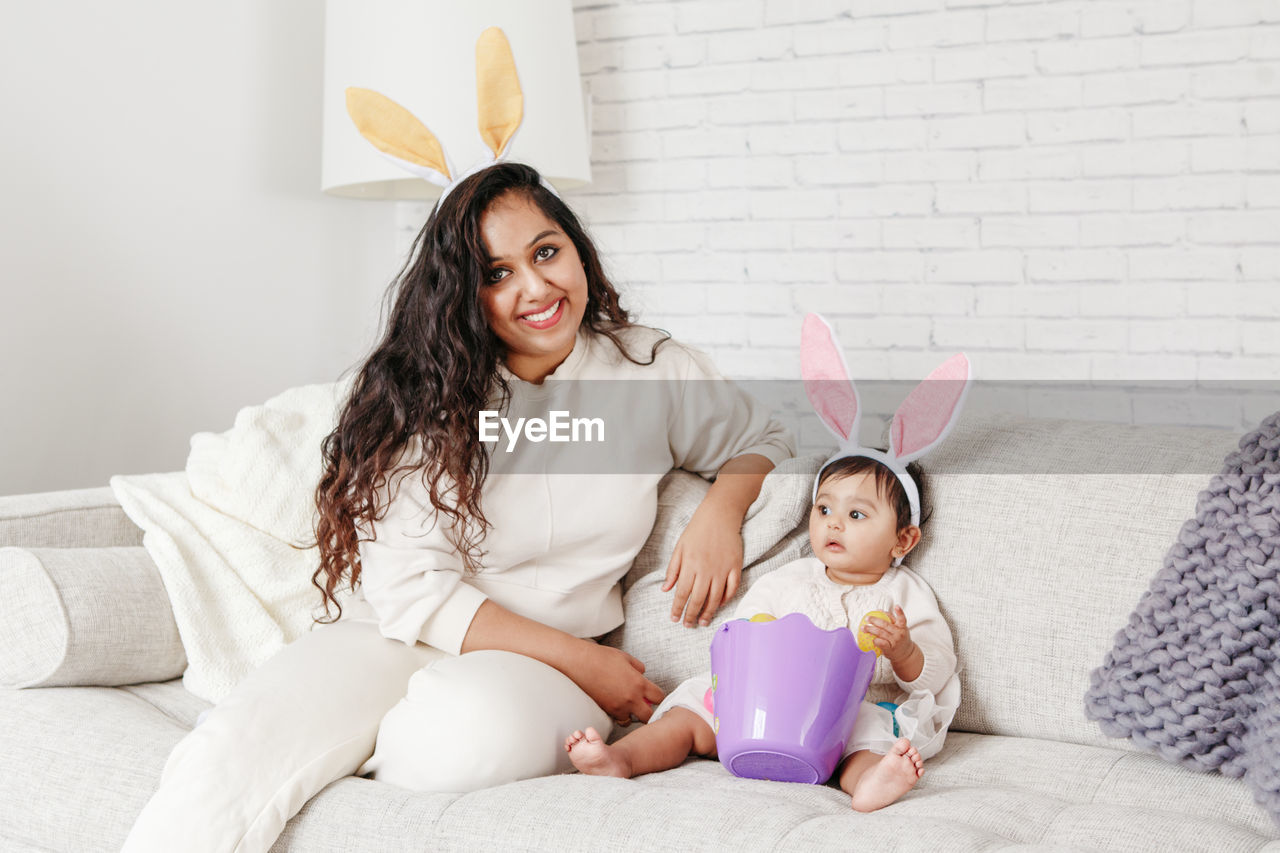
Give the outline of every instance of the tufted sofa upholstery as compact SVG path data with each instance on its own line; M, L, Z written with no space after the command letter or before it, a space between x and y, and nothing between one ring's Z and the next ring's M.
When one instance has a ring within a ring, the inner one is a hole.
M855 814L838 788L735 779L715 761L692 759L676 769L631 780L562 776L530 780L467 794L419 794L362 778L336 780L308 803L273 849L278 851L521 850L993 850L1019 847L1052 850L1280 850L1280 830L1239 781L1190 771L1103 736L1082 712L1085 686L1210 478L1238 437L1222 431L999 417L962 424L927 463L934 512L911 564L933 587L956 638L965 697L943 752L929 763L919 785L896 804L873 814ZM0 850L115 851L157 783L166 756L207 705L173 679L116 686L51 686L0 690ZM76 623L83 605L50 603L50 594L72 602L93 571L120 572L101 588L125 587L149 602L146 625L163 625L164 595L149 592L140 536L106 489L0 498L0 568L6 587L29 607L45 607L55 623L42 643L61 642L63 672L78 672L66 661L99 655L85 635L110 630ZM626 580L627 624L604 639L645 660L651 677L667 690L705 665L710 629L686 630L668 622L669 598L660 592L665 559L707 484L675 471L664 481L658 526ZM802 499L758 509L778 517L747 522L759 556L745 575L747 582L806 551ZM31 672L44 652L10 628L3 638L12 650L3 670ZM770 476L807 483L817 457L793 460ZM155 627L158 648L145 652L180 673L181 660ZM104 562L101 549L125 549L130 558Z

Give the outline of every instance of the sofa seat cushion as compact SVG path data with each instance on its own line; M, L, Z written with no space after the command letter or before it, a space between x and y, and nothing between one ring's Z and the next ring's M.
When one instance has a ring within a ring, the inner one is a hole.
M1018 843L1056 850L1241 850L1280 849L1275 826L1238 781L1171 766L1151 756L1109 749L1019 738L958 734L927 767L919 786L892 807L865 816L850 811L848 797L835 787L763 782L733 778L717 762L694 758L675 770L628 780L571 776L537 779L464 795L419 795L351 777L334 784L311 802L286 830L287 849L320 851L417 849L429 837L430 849L639 850L819 850L823 849L986 850Z
M830 849L987 850L1020 843L1055 850L1239 850L1280 849L1275 828L1237 780L1195 773L1138 753L1023 738L956 734L939 756L926 764L926 775L917 788L891 807L868 815L851 812L846 795L836 788L736 779L715 762L696 758L673 770L628 780L571 776L537 779L464 795L419 795L352 778L333 784L314 800L286 828L287 849L318 851L428 849L639 850L826 850Z
M981 827L999 836L1056 849L1131 850L1231 850L1280 849L1280 830L1242 782L1214 773L1195 773L1148 753L1018 737L990 736L952 732L940 759L927 763L925 776L912 794L919 796L937 792L946 810L921 809L921 817L948 812L972 827Z
M164 683L122 688L64 687L0 690L0 849L43 849L61 851L119 850L135 818L155 789L168 753L193 725L196 715L209 705L183 689L179 679Z
M625 850L712 849L735 850L799 850L857 848L979 850L1017 843L1053 849L1132 850L1280 850L1277 830L1238 780L1193 772L1138 752L1021 738L953 733L917 788L893 806L868 816L850 811L847 796L834 787L762 782L732 778L717 762L696 758L671 771L628 780L566 776L536 779L467 794L419 794L351 776L327 786L291 821L273 850L385 852L426 849ZM53 688L0 692L0 849L118 850L132 822L155 787L168 753L207 705L174 682L125 688Z

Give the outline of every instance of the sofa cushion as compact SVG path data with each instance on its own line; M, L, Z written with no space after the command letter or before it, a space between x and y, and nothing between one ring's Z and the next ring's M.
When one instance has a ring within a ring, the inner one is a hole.
M896 804L868 815L852 812L848 796L835 787L737 779L712 760L692 759L674 770L627 780L576 775L535 779L460 796L378 791L374 782L346 778L322 792L288 826L283 837L289 848L313 852L417 849L619 850L813 851L854 849L984 851L1022 844L1049 850L1089 849L1097 851L1258 849L1277 833L1237 781L1185 772L1163 779L1158 759L1106 749L990 736L961 735L926 765L923 781Z
M723 605L707 628L688 628L670 621L674 592L662 592L667 567L676 543L709 488L709 482L682 470L671 471L660 483L655 527L624 580L625 623L604 637L603 642L623 649L646 664L646 677L668 692L684 680L710 668L709 643L717 627L733 614L738 598L756 579L786 563L809 554L807 526L812 480L823 457L816 455L783 460L766 478L759 496L750 508L742 529L745 568L737 597Z
M182 678L176 678L170 681L156 682L120 686L116 688L120 693L132 696L159 712L181 727L183 734L194 728L203 713L213 707L211 703L193 694L184 688Z
M1163 428L1005 417L964 421L926 462L934 512L911 564L931 585L955 635L964 697L951 729L1131 748L1127 741L1110 740L1083 714L1089 671L1100 666L1116 635L1160 566L1185 519L1194 512L1196 497L1239 437L1228 431L1182 428Z
M0 640L7 652L0 660L0 686L118 685L171 679L181 674L187 662L166 592L154 562L142 546L103 548L0 548L0 574L11 594L6 617L0 621Z
M1148 755L1048 741L954 733L941 754L927 763L922 782L895 805L869 815L855 814L838 788L737 779L712 760L694 759L671 771L625 780L570 775L529 780L463 795L416 793L352 776L331 783L292 820L272 851L376 853L417 849L628 850L797 850L867 848L966 851L1029 843L1047 849L1170 849L1211 851L1257 849L1280 834L1241 783L1215 774L1197 774ZM0 849L116 851L153 789L170 750L187 730L189 717L207 704L184 691L177 681L145 688L51 688L0 693Z
M157 785L162 767L173 746L190 728L186 713L174 714L157 707L126 688L88 687L60 687L0 691L0 850L33 848L62 851L118 851L134 819ZM197 700L173 680L167 686L151 685L149 691L167 693L175 708Z
M136 546L142 543L143 532L131 522L108 487L0 497L0 546L45 547L99 547Z

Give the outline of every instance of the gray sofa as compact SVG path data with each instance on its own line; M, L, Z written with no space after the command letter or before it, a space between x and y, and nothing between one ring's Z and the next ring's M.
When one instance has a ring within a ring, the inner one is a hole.
M1017 847L1062 850L1280 850L1280 831L1239 780L1192 772L1104 736L1082 713L1085 687L1207 483L1239 436L1229 432L997 417L961 425L926 464L935 510L911 564L933 587L956 638L965 697L946 744L913 792L881 812L857 815L837 788L737 779L713 761L694 759L673 770L628 781L570 775L530 780L467 794L419 794L353 776L330 784L293 819L273 851L481 850L989 850ZM168 753L208 704L183 690L181 644L139 530L125 517L108 489L0 498L0 573L20 612L40 615L0 627L7 648L0 678L8 684L126 684L122 686L48 686L0 690L0 850L115 851L153 789ZM693 476L674 471L664 482L658 527L627 579L627 624L607 638L641 658L664 689L705 666L710 629L688 631L665 618L670 599L659 591L666 556L706 485ZM747 521L748 581L805 552L804 503L815 457L780 466L770 497ZM127 685L131 659L168 680Z

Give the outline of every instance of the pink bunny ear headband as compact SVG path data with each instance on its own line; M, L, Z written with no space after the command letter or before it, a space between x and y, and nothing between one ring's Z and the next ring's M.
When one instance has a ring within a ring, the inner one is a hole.
M459 175L435 135L407 109L378 92L352 87L346 90L347 110L358 131L387 159L402 169L443 188L436 206L465 178L504 159L523 120L523 97L510 44L501 28L491 27L481 32L476 45L476 68L478 125L481 137L492 154ZM558 196L554 188L544 179L542 185Z
M837 439L838 451L823 463L813 485L813 500L817 497L818 482L823 471L836 460L849 457L870 458L885 465L901 482L910 503L912 525L920 523L920 502L917 484L907 470L907 465L941 443L956 422L972 380L971 364L963 353L953 356L929 374L907 397L895 412L890 429L890 445L887 452L863 446L858 441L861 412L858 393L831 328L819 314L808 314L803 321L801 351L802 375L809 400L822 421ZM894 562L895 567L903 561L900 556Z

